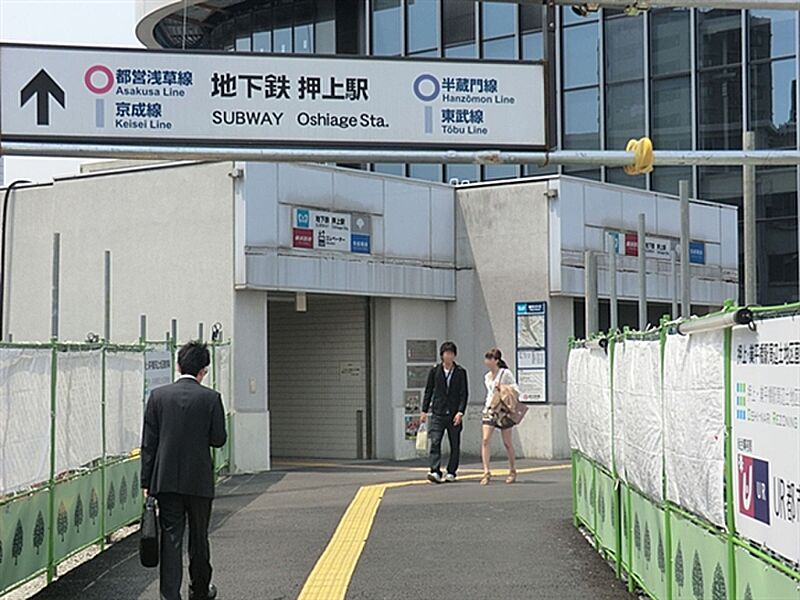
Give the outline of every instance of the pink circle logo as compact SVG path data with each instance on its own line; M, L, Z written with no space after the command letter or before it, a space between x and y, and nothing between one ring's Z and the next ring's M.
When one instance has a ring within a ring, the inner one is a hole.
M113 87L114 79L112 71L107 67L103 65L95 65L87 69L84 78L84 82L87 88L92 92L96 94L105 94ZM94 81L99 80L101 81L104 76L106 81L100 85L96 85ZM98 74L97 78L94 76Z

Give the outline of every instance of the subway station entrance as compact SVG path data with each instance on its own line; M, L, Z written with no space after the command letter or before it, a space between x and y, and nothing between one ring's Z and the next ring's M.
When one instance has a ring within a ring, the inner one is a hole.
M268 393L271 416L271 456L276 457L304 457L350 459L370 458L372 445L370 385L369 303L367 297L308 295L304 312L297 308L294 294L271 295L268 306Z

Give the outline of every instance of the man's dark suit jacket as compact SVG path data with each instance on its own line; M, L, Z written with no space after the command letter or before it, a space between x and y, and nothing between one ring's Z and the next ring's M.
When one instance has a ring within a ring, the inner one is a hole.
M176 382L153 390L146 406L141 451L141 486L155 496L161 493L172 493L210 498L214 498L214 476L210 447L220 447L225 444L227 437L224 411L220 394L202 385L195 378L181 378Z
M422 410L426 413L430 411L435 415L454 415L459 412L464 413L467 405L468 394L467 371L459 365L454 363L454 369L451 375L449 388L447 384L443 365L439 364L430 370L424 394Z

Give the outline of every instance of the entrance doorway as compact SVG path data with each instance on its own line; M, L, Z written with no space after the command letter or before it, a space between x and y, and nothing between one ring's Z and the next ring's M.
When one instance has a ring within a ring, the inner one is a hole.
M271 419L271 455L277 457L295 457L353 459L370 458L372 445L372 410L370 402L369 302L365 297L308 295L306 312L296 312L293 295L270 297L268 323L268 394Z

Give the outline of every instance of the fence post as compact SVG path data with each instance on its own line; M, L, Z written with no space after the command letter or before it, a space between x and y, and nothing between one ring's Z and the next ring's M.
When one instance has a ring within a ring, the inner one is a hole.
M584 276L585 318L586 340L590 339L599 329L599 315L597 288L597 265L596 256L593 251L586 251L584 263Z
M606 242L608 245L608 267L609 289L610 311L610 327L612 332L616 333L618 329L618 304L617 281L617 250L616 243L617 237L610 234L607 237Z
M731 364L732 354L732 327L727 327L724 331L724 381L725 389L724 393L725 405L724 413L725 421L725 477L726 521L730 589L735 591L729 595L733 599L736 588L736 571L734 538L735 526L735 514L733 492L733 457L731 391L731 384L732 368ZM731 302L726 302L726 310L732 310Z
M691 314L691 279L689 255L690 221L689 190L689 183L686 179L679 181L680 209L680 257L681 287L681 316L687 319Z
M104 338L107 343L110 342L111 330L111 252L107 249L104 254Z
M142 345L146 344L147 338L147 316L143 313L140 317L140 344Z
M56 459L57 455L56 440L57 424L56 420L57 408L57 376L59 317L60 277L60 233L54 233L52 255L51 324L51 359L50 388L50 461L48 505L48 518L49 522L46 577L48 585L52 581L55 574L54 554L55 536L55 505Z
M756 217L756 190L755 186L756 170L753 165L743 165L743 208L744 276L744 302L747 307L757 304ZM755 150L755 135L753 131L745 131L743 141L743 150Z
M100 538L101 550L105 548L106 538L106 520L105 500L107 492L106 487L107 442L106 429L107 431L107 414L106 407L107 397L106 393L107 383L107 353L108 339L106 338L103 343L101 358L101 422L102 432L101 436L102 440L101 465L101 486L103 498L102 505L103 509L100 516Z
M637 238L638 250L637 248L638 270L638 316L639 330L643 332L646 330L648 321L647 310L647 293L646 270L646 218L644 213L639 213L638 217Z

